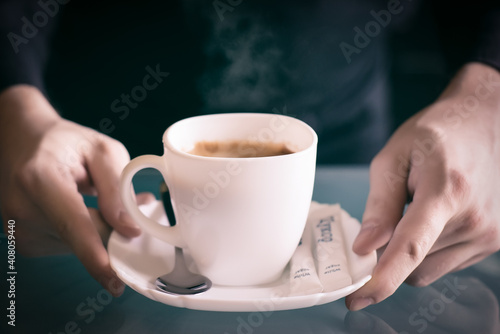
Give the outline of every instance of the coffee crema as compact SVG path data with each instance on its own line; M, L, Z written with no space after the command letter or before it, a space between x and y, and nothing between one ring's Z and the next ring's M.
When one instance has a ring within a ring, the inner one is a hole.
M285 143L267 142L244 140L234 140L230 141L201 141L196 143L193 149L187 152L194 155L209 157L243 158L260 157L266 157L284 155L294 153Z

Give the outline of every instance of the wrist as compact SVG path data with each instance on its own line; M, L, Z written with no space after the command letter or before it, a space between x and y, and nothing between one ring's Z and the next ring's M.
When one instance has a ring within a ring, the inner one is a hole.
M482 109L487 108L500 113L500 72L488 65L477 62L473 62L465 65L460 69L447 87L438 99L438 102L449 99L458 98L471 107L480 104Z
M29 125L40 129L49 126L62 118L59 115L42 93L36 87L27 85L15 85L3 90L0 94L0 125L5 128L16 127L22 125Z

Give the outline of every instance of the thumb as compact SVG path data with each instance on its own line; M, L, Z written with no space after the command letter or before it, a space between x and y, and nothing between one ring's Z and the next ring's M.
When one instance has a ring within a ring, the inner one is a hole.
M409 170L409 163L406 164L402 154L394 154L387 147L377 155L372 162L370 168L370 190L362 220L362 224L361 229L353 244L353 251L359 254L367 254L385 245L390 239L395 228L402 216L407 197L407 181Z

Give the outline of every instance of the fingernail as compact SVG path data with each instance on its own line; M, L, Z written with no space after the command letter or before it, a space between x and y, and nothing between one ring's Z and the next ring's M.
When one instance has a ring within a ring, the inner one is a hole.
M361 225L361 229L359 235L369 235L373 232L376 225L371 221L366 221Z
M345 323L349 330L354 332L365 333L372 330L375 325L374 319L365 312L361 311L362 312L351 312L347 313Z
M357 311L362 309L370 305L374 304L374 300L371 298L365 297L361 297L353 300L350 305L349 308L351 311Z
M360 231L354 241L353 246L354 249L358 249L362 247L363 247L363 245L368 239L373 232L375 228L375 224L368 222L361 224L361 228Z

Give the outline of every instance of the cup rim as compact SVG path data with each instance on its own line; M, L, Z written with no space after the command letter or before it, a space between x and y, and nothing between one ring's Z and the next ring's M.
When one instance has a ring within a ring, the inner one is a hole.
M299 119L289 116L280 114L264 113L221 113L219 114L211 114L189 117L178 121L169 126L165 131L162 137L163 145L165 150L187 158L213 161L250 161L255 160L282 159L285 157L293 157L304 154L312 149L316 149L318 140L318 136L312 127L303 121ZM167 138L174 127L179 126L186 122L190 122L196 119L209 118L215 118L238 117L240 114L249 117L268 117L272 116L277 117L282 117L298 123L306 129L310 133L312 140L310 144L305 148L299 151L284 155L257 157L211 157L192 154L184 151L174 146Z

